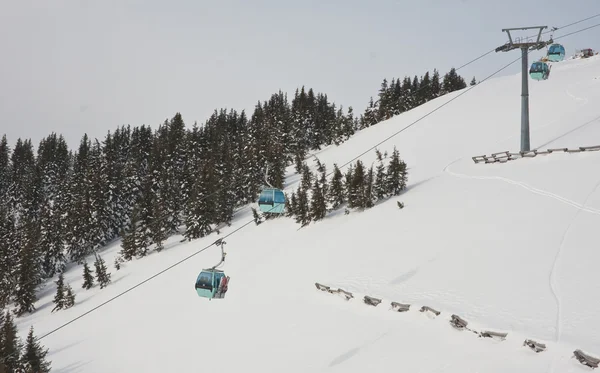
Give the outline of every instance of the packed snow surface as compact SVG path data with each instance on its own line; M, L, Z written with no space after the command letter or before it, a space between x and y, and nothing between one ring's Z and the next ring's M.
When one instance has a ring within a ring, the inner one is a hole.
M256 226L253 222L226 239L227 259L223 268L232 279L225 299L207 300L196 295L193 282L201 269L219 262L220 250L214 246L42 339L48 349L54 372L289 372L363 372L367 371L448 372L580 372L589 369L571 358L576 348L600 356L600 152L554 153L497 164L475 164L470 157L509 150L517 153L520 141L520 74L483 82L454 101L378 147L391 154L394 144L409 167L409 184L406 192L363 212L337 212L302 229L288 217ZM555 62L549 81L530 81L531 147L543 149L600 145L600 58ZM51 314L54 283L41 290L36 313L18 319L21 336L33 324L38 337L82 314L218 239L215 235L182 244L180 236L170 238L164 251L125 264L119 272L111 266L113 282L105 289L82 290L81 266L70 267L64 278L77 290L76 307ZM361 132L339 147L333 146L316 153L331 171L334 162L341 165L464 91L454 92ZM456 313L475 331L490 330L509 333L504 342L453 329L448 320ZM253 219L248 207L239 210L233 225L222 230L221 237ZM355 293L353 300L316 290L315 282ZM537 353L522 345L529 338L547 344L545 352ZM121 246L116 241L101 253L110 265ZM408 313L390 311L390 301L412 304ZM298 177L290 166L286 191L296 190ZM362 303L364 294L383 299L376 308ZM418 312L423 304L442 312L439 316ZM360 158L368 167L376 159L374 150ZM402 201L406 206L399 210L396 201Z

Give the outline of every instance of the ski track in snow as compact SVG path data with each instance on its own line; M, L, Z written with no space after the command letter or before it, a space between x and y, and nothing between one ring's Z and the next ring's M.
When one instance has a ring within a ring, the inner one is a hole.
M534 187L526 183L522 182L499 176L477 176L458 173L450 170L448 166L444 170L445 172L455 177L480 180L497 180L521 187L535 194L552 198L558 201L576 208L581 211L589 212L593 214L600 215L600 210L592 208L585 207L585 205L545 190Z
M558 345L560 341L562 330L561 318L562 314L562 305L557 287L556 272L560 257L563 251L565 241L580 214L583 209L578 210L569 224L562 237L552 265L549 277L549 283L551 291L555 299L557 307L556 326L555 325L556 331L555 341ZM600 179L586 197L582 205L585 206L590 198L600 186ZM551 367L551 372L554 372L555 362L557 358L555 355Z

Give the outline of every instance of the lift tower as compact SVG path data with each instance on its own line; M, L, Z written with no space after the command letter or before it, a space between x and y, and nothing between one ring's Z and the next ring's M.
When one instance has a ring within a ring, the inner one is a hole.
M521 151L530 151L529 111L528 73L528 51L541 49L552 43L552 39L545 42L541 40L542 30L547 28L547 26L535 26L533 27L513 28L503 29L502 31L508 33L509 42L497 48L495 52L507 52L516 49L521 49L522 55L522 82L521 105ZM513 39L510 32L517 30L529 30L531 29L539 29L537 40L531 42L530 38L517 38Z

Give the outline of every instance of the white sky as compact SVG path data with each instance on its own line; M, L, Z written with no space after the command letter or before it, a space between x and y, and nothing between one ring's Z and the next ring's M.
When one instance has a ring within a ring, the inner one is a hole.
M0 0L0 135L6 133L12 148L18 137L31 138L36 146L40 139L53 132L64 134L70 146L76 148L84 132L100 139L121 124L156 126L179 111L188 125L204 122L215 108L246 109L249 116L256 102L281 89L292 98L295 88L305 85L326 94L339 105L353 106L356 112L363 111L371 95L376 96L382 79L418 75L437 67L442 74L504 43L507 39L501 28L544 25L559 27L600 12L599 0L492 1L488 0L304 0L300 1L280 0L173 0L169 1L141 0ZM482 79L519 55L518 50L508 53L494 53L458 72L469 82L473 75ZM576 49L589 47L600 50L600 27L561 40L570 56ZM554 33L556 37L600 22L599 17ZM518 74L521 65L517 63L502 74Z

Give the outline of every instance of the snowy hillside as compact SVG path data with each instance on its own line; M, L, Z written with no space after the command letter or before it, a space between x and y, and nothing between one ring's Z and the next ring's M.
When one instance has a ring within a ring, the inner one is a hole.
M304 228L285 217L256 226L253 222L226 239L228 256L223 268L232 280L225 300L209 300L197 297L193 285L199 271L218 262L220 251L214 246L41 340L49 348L54 372L257 372L361 372L378 370L420 372L576 372L589 369L570 358L576 348L600 357L600 251L597 246L600 238L600 152L548 154L497 164L474 163L471 156L519 150L520 118L520 74L487 81L377 148L390 153L395 145L410 168L408 191L361 213L337 213ZM549 81L530 81L531 143L535 149L600 145L600 57L554 63ZM182 244L179 237L171 237L162 253L125 264L119 272L112 270L113 282L104 290L81 291L81 267L71 267L64 276L77 292L77 306L51 315L54 284L49 284L41 293L35 314L18 319L21 335L33 324L38 337L91 309L218 239L216 235ZM327 148L316 156L331 170L334 162L340 166L458 94L459 90L363 131L340 146ZM470 329L508 332L507 340L497 341L452 328L448 321L453 313L465 319ZM356 297L350 301L315 289L315 282L352 292ZM233 225L221 231L223 236L253 219L248 208L239 211ZM522 344L528 338L547 344L547 350L537 354ZM408 313L390 311L390 301L412 304ZM102 255L111 264L120 247L117 241ZM363 304L363 295L384 299L377 308ZM295 190L298 177L290 166L287 191ZM442 312L438 317L418 311L424 304ZM368 166L376 157L372 150L360 159ZM395 201L402 201L406 207L400 211Z

